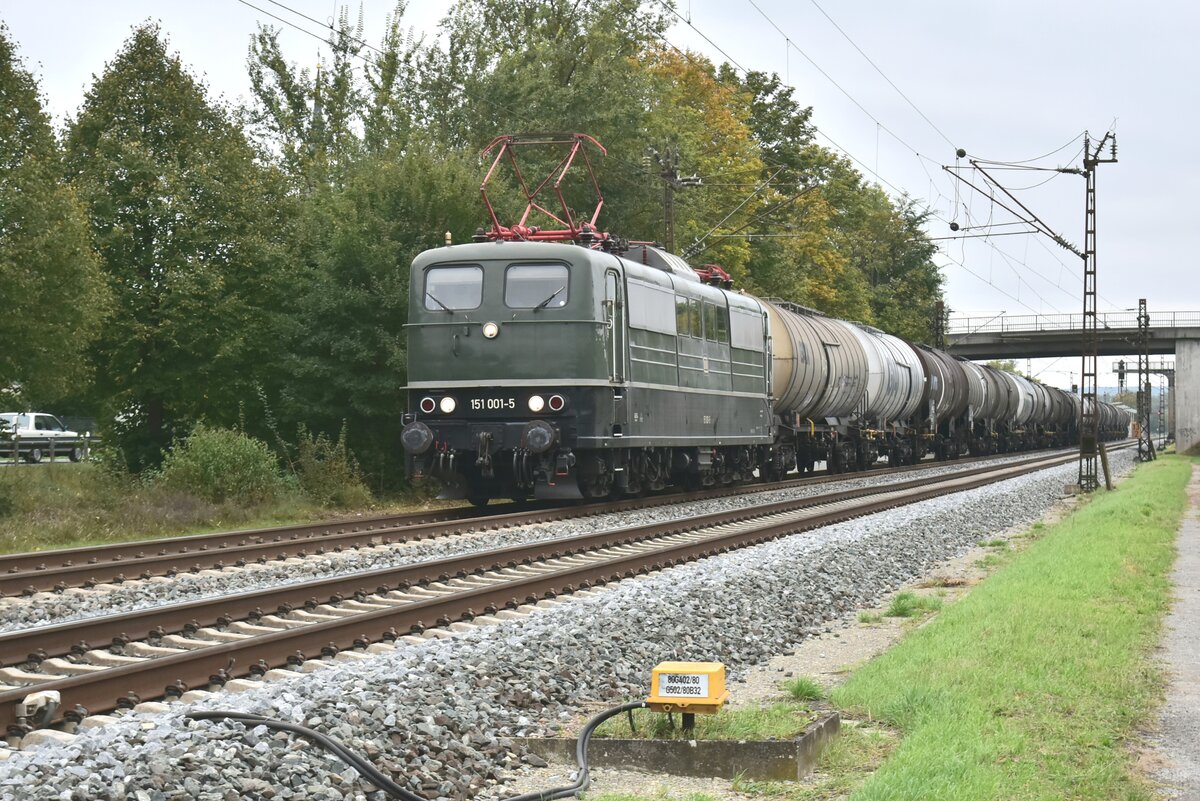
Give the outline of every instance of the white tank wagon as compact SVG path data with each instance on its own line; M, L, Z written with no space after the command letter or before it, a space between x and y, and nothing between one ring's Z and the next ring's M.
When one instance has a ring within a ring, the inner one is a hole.
M895 428L900 423L907 423L920 406L925 380L920 360L909 344L878 329L860 324L850 326L855 331L867 356L868 379L859 417L867 424L879 429Z
M825 420L849 418L857 411L868 384L868 358L852 324L780 300L760 300L767 309L772 342L772 370L776 412L794 414L801 419Z

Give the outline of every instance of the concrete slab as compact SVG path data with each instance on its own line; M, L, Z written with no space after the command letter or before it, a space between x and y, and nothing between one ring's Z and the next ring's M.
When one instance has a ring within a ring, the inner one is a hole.
M812 771L821 752L840 731L840 715L836 711L825 714L797 738L789 740L755 741L616 739L595 738L590 741L588 751L589 765L600 768L615 768L696 777L741 778L768 781L795 781ZM551 761L574 763L576 738L524 738L516 740L535 754Z
M1166 622L1167 632L1162 646L1170 677L1165 704L1161 712L1156 753L1159 764L1152 772L1155 779L1162 783L1161 797L1167 799L1200 799L1200 467L1194 467L1188 491L1190 503L1177 540L1178 556L1174 568L1175 602Z

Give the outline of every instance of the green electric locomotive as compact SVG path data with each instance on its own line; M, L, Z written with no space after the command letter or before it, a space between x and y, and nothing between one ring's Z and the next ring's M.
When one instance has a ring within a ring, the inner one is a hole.
M410 414L402 436L412 474L433 476L447 488L444 497L463 497L480 504L493 497L601 498L615 491L630 494L675 485L699 485L748 479L760 457L754 449L768 447L773 439L765 310L757 300L708 284L681 259L649 245L634 246L622 256L598 247L501 239L440 248L423 253L412 263L408 333Z

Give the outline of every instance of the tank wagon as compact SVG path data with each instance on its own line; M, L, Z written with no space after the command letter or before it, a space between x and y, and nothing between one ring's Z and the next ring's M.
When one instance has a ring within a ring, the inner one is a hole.
M411 263L408 334L409 406L401 439L412 476L431 475L445 486L443 497L464 497L479 505L494 497L589 498L773 478L825 462L831 471L862 470L885 458L891 464L911 463L932 452L940 459L1070 444L1078 437L1079 401L1063 391L780 300L762 299L732 289L728 274L713 264L694 269L682 259L650 244L623 244L574 219L563 202L563 230L546 232L522 223L505 228L492 211L492 231L479 231L474 242L427 250ZM1101 438L1124 437L1129 416L1108 404L1100 405ZM496 163L517 138L502 138ZM575 134L572 153L593 140Z

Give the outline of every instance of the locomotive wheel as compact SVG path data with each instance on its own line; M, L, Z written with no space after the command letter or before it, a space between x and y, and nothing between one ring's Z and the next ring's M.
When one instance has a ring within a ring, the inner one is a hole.
M581 495L588 500L600 500L608 498L613 491L613 475L607 464L601 457L593 456L582 460L578 470L577 481Z

